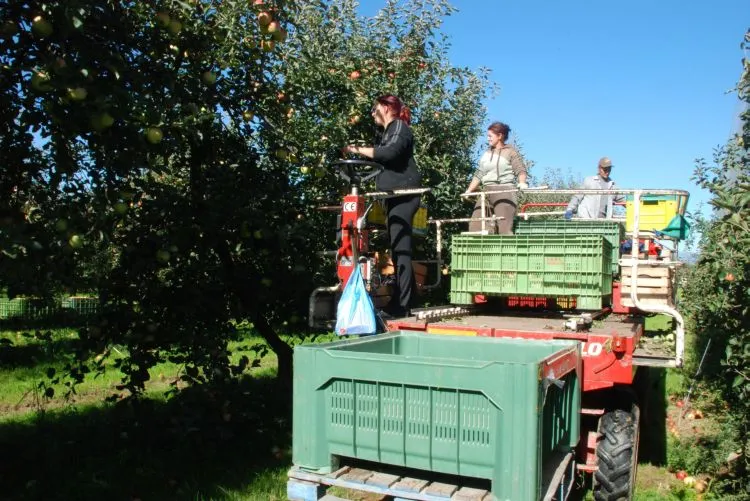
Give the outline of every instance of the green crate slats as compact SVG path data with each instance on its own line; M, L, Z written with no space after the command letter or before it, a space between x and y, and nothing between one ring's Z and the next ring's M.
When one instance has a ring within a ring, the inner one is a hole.
M71 311L80 316L89 316L97 313L99 308L99 299L95 297L68 297L61 300L45 301L38 298L27 298L23 297L11 299L5 298L0 298L0 320L37 320L49 318L67 311Z
M342 456L443 473L489 479L497 499L536 500L540 497L542 468L545 460L555 452L572 450L578 441L580 394L577 369L565 374L563 389L551 385L545 393L541 381L541 362L566 350L580 364L578 343L568 341L535 341L426 335L412 332L398 331L393 333L320 345L295 346L294 357L293 423L293 462L297 467L328 474L334 467L333 456Z
M472 302L474 294L521 296L576 296L578 309L599 309L612 295L611 244L600 235L587 236L579 235L515 235L511 236L493 235L455 235L452 240L451 285L451 302L455 304L466 304Z
M516 219L513 232L517 235L539 234L554 235L582 235L587 236L600 234L610 243L612 250L611 256L612 272L616 276L619 272L620 244L624 238L624 225L615 221L561 220L557 219L544 220L534 219L528 220Z
M99 300L97 297L80 297L74 296L62 301L62 307L71 309L79 315L85 316L94 314L98 312Z
M0 298L0 320L8 319L19 316L20 312L19 307L20 303L16 301L14 302L6 298Z
M0 298L0 319L38 319L48 317L54 315L58 309L57 305L53 302L48 302L35 298L13 298L15 299Z

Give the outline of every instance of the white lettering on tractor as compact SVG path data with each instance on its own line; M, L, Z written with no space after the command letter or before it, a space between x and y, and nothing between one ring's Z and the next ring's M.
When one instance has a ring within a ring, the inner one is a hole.
M357 203L355 202L345 202L343 205L343 211L346 212L356 212L357 208Z
M598 356L602 353L603 349L602 343L596 342L591 342L589 343L584 343L582 350L582 356L587 357L594 357Z

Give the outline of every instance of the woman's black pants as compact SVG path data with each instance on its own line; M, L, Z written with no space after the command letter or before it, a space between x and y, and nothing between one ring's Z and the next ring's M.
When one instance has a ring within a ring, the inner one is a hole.
M396 275L396 288L390 302L388 309L403 315L410 308L415 288L415 282L412 264L412 221L419 207L420 196L409 195L386 199L388 220L387 221L393 262Z

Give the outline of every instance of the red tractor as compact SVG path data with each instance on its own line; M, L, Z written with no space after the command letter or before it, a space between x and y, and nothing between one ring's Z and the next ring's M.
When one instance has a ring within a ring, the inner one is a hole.
M386 304L390 298L391 289L390 284L394 278L394 269L388 258L387 241L379 247L370 244L372 239L384 233L384 215L379 201L389 197L420 194L430 191L424 188L362 193L362 184L376 177L383 170L383 166L375 162L349 159L336 161L330 167L349 184L349 193L345 195L340 206L321 208L337 213L337 250L324 253L334 258L338 280L336 284L317 288L311 295L309 305L309 325L314 328L331 328L335 321L337 301L354 268L354 264L359 264L366 285L372 296L376 308ZM425 285L424 262L415 262L415 282L421 287ZM421 218L424 222L415 224L415 231L426 230L426 211L421 207L414 219Z
M546 340L573 340L579 342L581 359L580 436L576 451L575 470L592 474L594 497L597 501L631 500L636 472L643 397L634 386L640 367L680 367L683 361L684 339L683 319L675 307L677 245L687 231L683 216L689 193L680 190L538 190L553 195L591 194L628 196L625 220L561 220L562 212L524 213L519 219L515 236L454 234L450 267L451 305L414 309L409 317L385 321L386 331L407 331L438 335L525 339L530 342ZM342 203L340 246L335 256L340 284L313 292L310 307L310 325L319 325L322 317L335 311L335 298L357 262L371 291L378 289L377 262L368 245L367 209L358 184L380 171L373 162L343 161L337 164L353 187ZM671 317L676 331L655 339L645 334L645 317L656 313ZM469 219L431 220L438 230L436 267L443 269L440 233L444 225ZM356 176L354 169L371 168L370 176ZM621 248L629 248L629 255L621 254ZM320 300L326 292L328 301ZM373 196L390 196L384 192ZM565 493L554 499L565 499Z

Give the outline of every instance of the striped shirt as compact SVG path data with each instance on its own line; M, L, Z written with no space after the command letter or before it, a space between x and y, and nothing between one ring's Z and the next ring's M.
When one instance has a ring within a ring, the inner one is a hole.
M527 172L525 164L520 154L511 146L506 145L501 148L499 152L493 149L488 149L482 156L479 161L478 166L474 174L474 178L480 181L482 185L497 184L513 184L516 177L523 173Z

